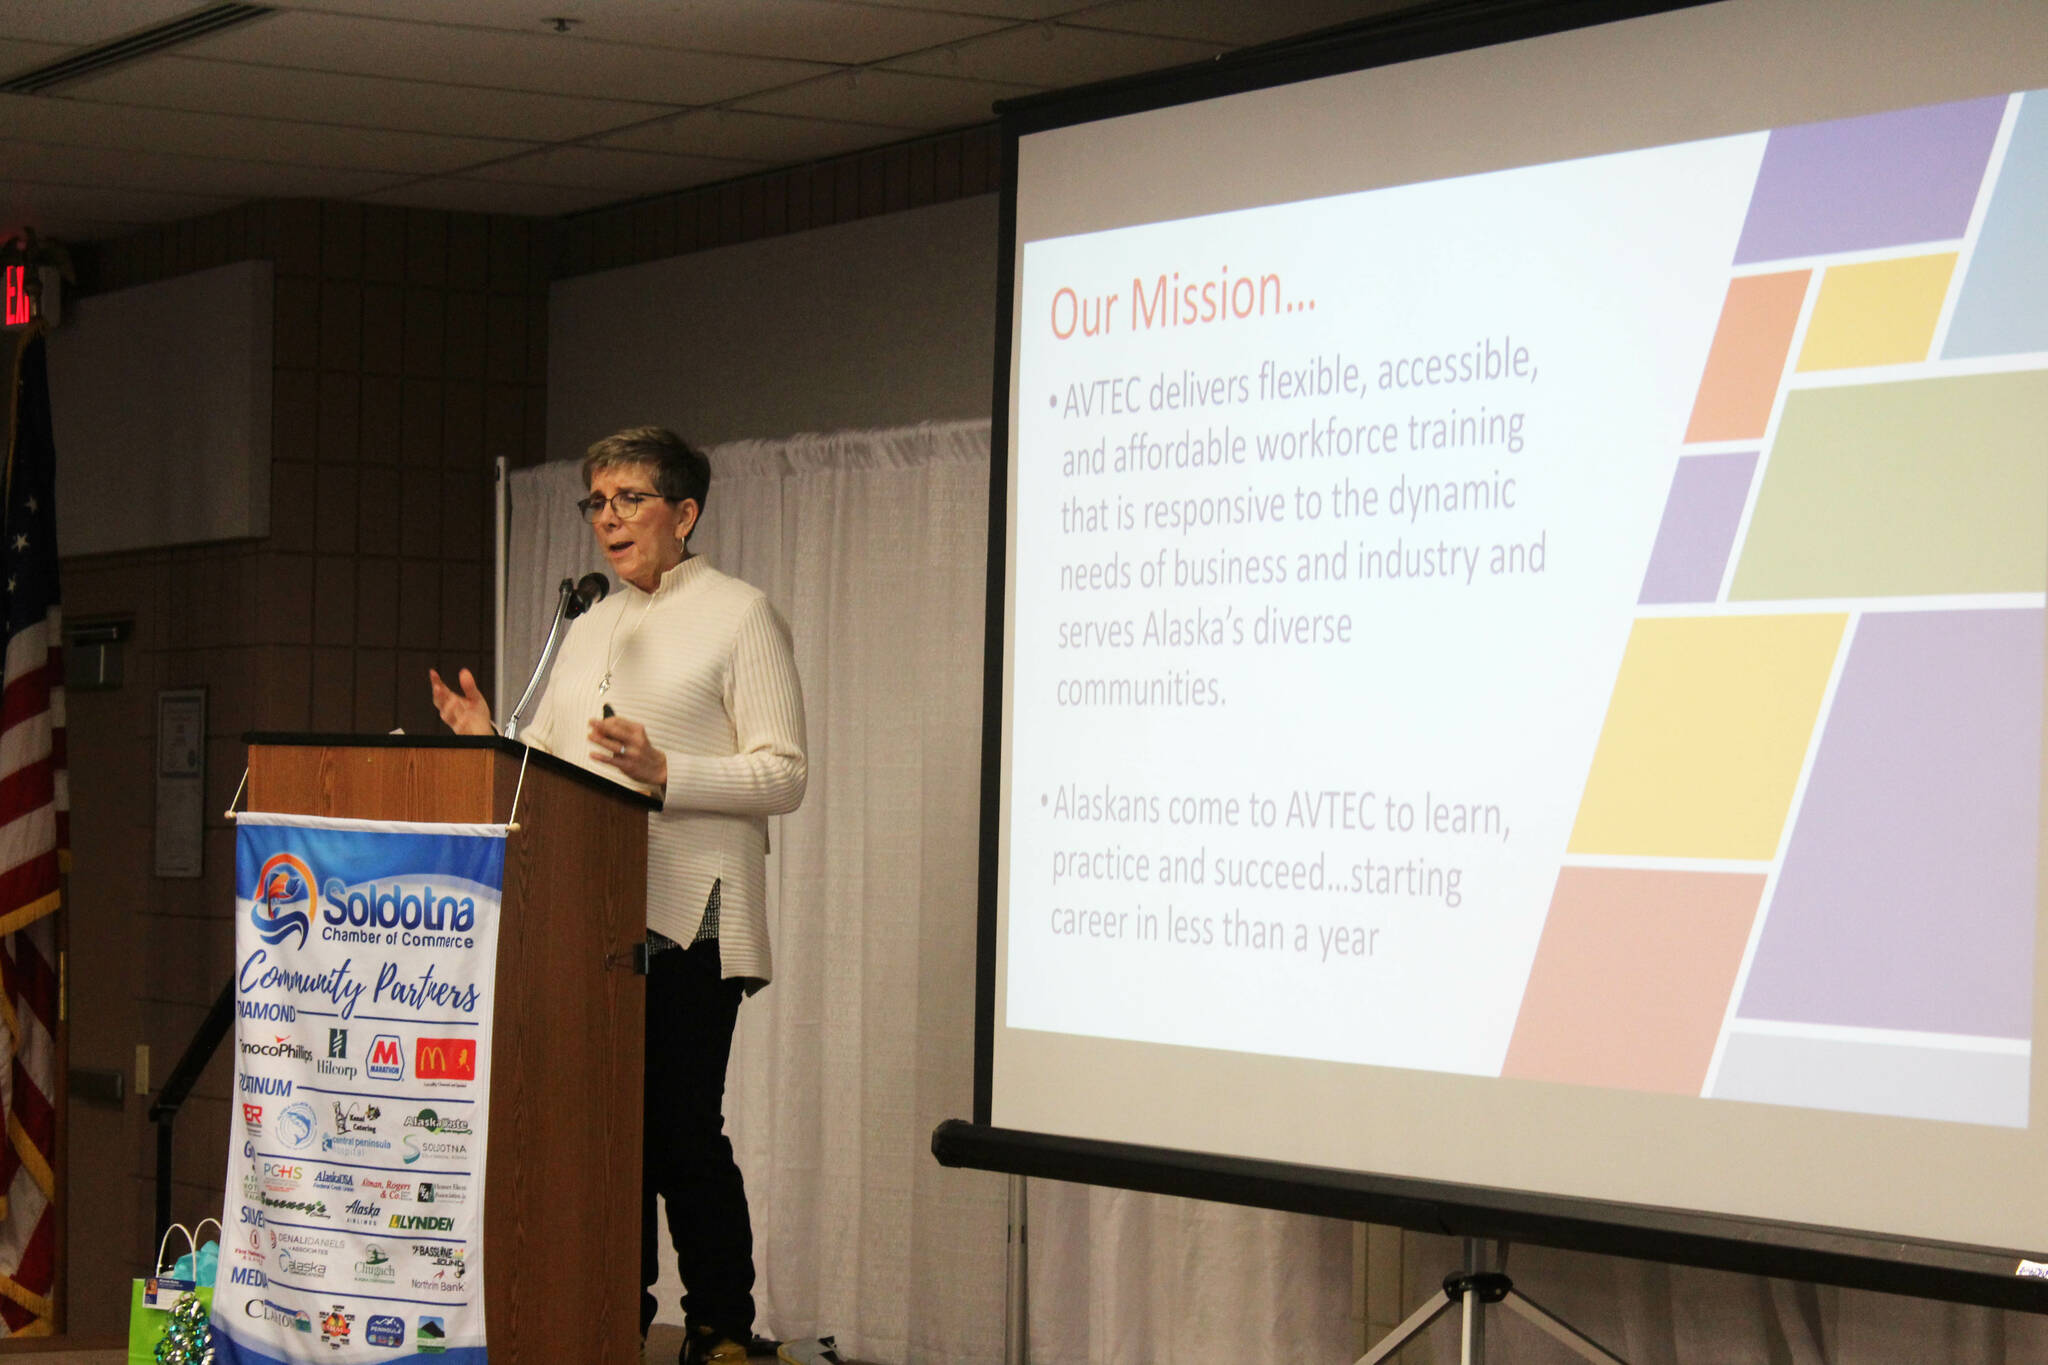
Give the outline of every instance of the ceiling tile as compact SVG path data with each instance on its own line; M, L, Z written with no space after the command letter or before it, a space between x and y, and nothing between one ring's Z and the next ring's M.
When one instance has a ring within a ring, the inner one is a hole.
M798 81L826 69L817 63L677 50L648 43L596 42L539 31L518 32L322 13L287 12L184 46L181 54L272 66L439 82L458 72L464 82L486 87L677 104L705 104Z
M840 155L903 139L904 131L897 127L718 109L690 111L599 139L602 145L673 154L742 157L774 166L786 166Z
M64 0L60 3L27 3L17 0L0 6L0 37L30 39L69 46L90 46L147 29L200 8L204 0Z
M1006 21L948 12L822 0L665 0L659 4L591 10L569 37L716 52L770 55L836 64L861 64L991 31Z
M661 106L395 80L348 74L329 74L160 55L65 87L66 93L114 103L225 113L261 110L269 116L323 123L535 141L560 141L605 131L664 112Z
M868 3L896 8L917 9L942 8L951 11L1018 20L1039 21L1081 14L1097 8L1098 4L1077 4L1072 0L944 0L937 6L926 0L868 0Z
M468 170L464 178L607 190L616 198L642 197L767 169L766 163L697 157L660 155L607 147L568 146L543 150Z
M442 177L409 183L363 196L365 202L466 212L550 217L578 212L611 203L615 198L602 190Z
M805 84L735 102L734 108L893 126L900 129L926 131L985 121L992 117L993 102L1035 92L1031 86L885 70L871 70L818 79Z
M889 63L889 68L1012 82L1047 89L1062 88L1204 60L1226 49L1218 44L1053 25L1031 25L956 44L949 49Z
M347 128L252 117L113 105L65 98L0 95L0 126L12 140L215 156L422 175L449 171L526 149L536 144L397 131Z
M1246 4L1239 0L1114 0L1094 7L1068 21L1080 26L1203 40L1233 46L1249 46L1340 25L1410 7L1415 0L1264 0L1258 4Z
M7 145L9 175L40 183L128 188L153 193L190 193L246 199L285 197L351 197L395 183L400 178L387 173L114 149L66 146L15 141Z

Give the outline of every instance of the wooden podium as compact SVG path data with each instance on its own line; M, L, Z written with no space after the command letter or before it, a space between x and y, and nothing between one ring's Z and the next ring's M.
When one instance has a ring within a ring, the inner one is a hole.
M496 974L484 1223L485 1330L491 1358L512 1365L627 1365L640 1359L638 1322L644 977L635 970L645 935L646 817L656 802L564 762L499 737L250 734L248 810L380 820L501 823L518 812L507 843Z

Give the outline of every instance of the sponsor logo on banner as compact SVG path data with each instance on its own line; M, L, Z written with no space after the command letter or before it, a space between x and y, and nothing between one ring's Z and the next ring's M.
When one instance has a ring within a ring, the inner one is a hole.
M389 1284L395 1281L396 1267L390 1257L379 1247L372 1245L366 1250L364 1259L354 1262L353 1273L358 1282L373 1284Z
M303 1150L312 1144L318 1131L317 1115L310 1104L298 1100L280 1112L276 1121L276 1134L283 1145L294 1150Z
M388 1202L404 1201L410 1197L412 1182L408 1180L399 1180L388 1177L365 1176L359 1182L359 1187L364 1194Z
M267 1300L249 1299L244 1310L247 1317L254 1319L283 1325L300 1332L311 1332L312 1321L309 1315L301 1311Z
M419 1080L470 1081L475 1080L476 1040L472 1038L438 1038L421 1037L416 1042L415 1073Z
M316 1070L321 1076L353 1081L359 1073L359 1069L354 1065L333 1062L322 1058L316 1064Z
M381 1110L376 1106L353 1101L335 1101L333 1105L334 1129L339 1134L358 1132L374 1133L378 1131L376 1122L381 1116Z
M347 1346L350 1342L351 1330L356 1314L343 1312L341 1305L337 1304L320 1318L321 1338L323 1342L337 1349Z
M324 1200L316 1200L273 1198L267 1191L260 1196L260 1201L266 1209L298 1213L314 1218L324 1220L329 1217L328 1208Z
M387 1315L377 1315L369 1318L365 1324L364 1339L369 1345L381 1347L399 1347L404 1343L405 1327L403 1318Z
M265 1229L273 1247L310 1253L339 1251L344 1247L344 1241L340 1236L310 1232L291 1228Z
M380 1034L372 1039L366 1058L366 1072L370 1079L394 1082L403 1081L405 1072L403 1047L396 1035Z
M315 1177L313 1182L316 1188L328 1190L338 1195L353 1193L356 1185L352 1173L322 1169Z
M289 1058L294 1061L307 1062L312 1060L311 1050L293 1041L289 1035L273 1035L273 1042L267 1043L244 1041L239 1044L241 1053L246 1056L279 1059Z
M328 1034L327 1057L331 1059L347 1059L348 1030L344 1028L330 1028Z
M240 1018L269 1022L296 1022L298 1012L292 1005L276 1002L237 1000L237 1011Z
M439 1161L458 1161L467 1160L470 1146L465 1142L420 1139L410 1134L404 1134L401 1139L405 1149L404 1164L412 1165L424 1158Z
M466 1291L459 1272L452 1272L447 1267L434 1270L430 1276L411 1276L408 1282L412 1289L452 1297L460 1295Z
M251 920L259 938L268 945L281 945L286 939L296 937L298 947L304 949L310 926L309 912L315 901L317 883L309 866L294 854L280 852L267 860L257 874L251 908Z
M417 1321L415 1348L420 1354L445 1353L446 1332L444 1320L437 1315L421 1315Z
M420 1128L437 1135L464 1136L471 1134L472 1128L468 1121L459 1117L439 1115L434 1109L425 1108L404 1119L403 1126L407 1128Z
M407 1231L452 1231L454 1226L453 1218L444 1216L416 1214L391 1214L387 1226L394 1230Z
M285 1079L244 1073L239 1078L239 1088L243 1093L260 1095L268 1097L287 1098L291 1095L292 1081Z
M264 1111L264 1107L259 1104L244 1102L241 1107L246 1131L250 1137L261 1136Z
M418 1186L417 1202L460 1205L467 1201L467 1183L459 1180L437 1180L433 1181L421 1181Z
M363 1226L374 1226L383 1216L382 1206L377 1203L361 1199L355 1199L346 1204L342 1211L344 1220L352 1224Z
M297 1258L288 1254L280 1255L278 1266L282 1273L301 1278L318 1278L326 1276L328 1269L327 1264L323 1262Z
M389 1140L355 1135L321 1135L321 1150L323 1154L345 1156L389 1151L393 1145Z

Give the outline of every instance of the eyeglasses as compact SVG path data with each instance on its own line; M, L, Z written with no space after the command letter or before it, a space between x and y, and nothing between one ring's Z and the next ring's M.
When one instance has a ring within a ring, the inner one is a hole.
M593 494L575 504L587 522L594 523L601 519L608 503L621 521L630 522L638 516L644 503L656 500L678 502L683 500L649 492L622 491L608 498Z

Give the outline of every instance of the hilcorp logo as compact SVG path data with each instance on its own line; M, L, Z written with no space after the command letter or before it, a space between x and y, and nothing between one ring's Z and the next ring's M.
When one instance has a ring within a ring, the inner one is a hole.
M320 890L321 918L328 925L386 929L420 929L461 933L475 928L476 905L473 897L438 894L429 882L410 887L397 880L383 886L373 881L350 886L330 881Z
M296 937L298 947L305 947L310 925L309 909L317 893L317 882L309 865L293 853L274 854L262 864L251 891L251 921L258 935L264 943L279 947L286 939Z

